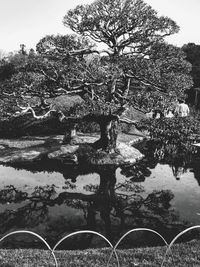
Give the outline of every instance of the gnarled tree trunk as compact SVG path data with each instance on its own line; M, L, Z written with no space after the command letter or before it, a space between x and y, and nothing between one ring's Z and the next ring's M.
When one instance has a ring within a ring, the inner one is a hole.
M63 139L63 144L74 144L76 136L76 124L74 123L69 123L69 127L66 132Z
M96 149L101 149L108 152L117 152L116 147L118 131L118 117L119 116L110 114L110 115L89 114L82 117L72 118L74 117L66 117L61 121L65 121L68 122L70 126L68 131L66 135L65 134L64 142L70 143L71 141L73 144L73 140L75 137L75 125L81 121L91 122L95 122L100 125L100 139L93 144L93 148Z
M108 152L116 152L117 139L118 133L118 122L117 120L112 118L112 116L106 115L101 115L96 121L100 126L100 139L93 144L93 147L96 149L100 149L104 150Z

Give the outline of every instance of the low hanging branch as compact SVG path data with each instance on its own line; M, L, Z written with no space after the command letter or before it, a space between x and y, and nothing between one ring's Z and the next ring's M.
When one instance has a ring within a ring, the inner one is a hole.
M93 49L88 48L76 50L67 51L66 49L62 48L58 48L54 49L50 49L44 53L48 57L50 57L64 60L70 58L68 57L82 56L92 54L94 53L101 54L105 53L109 55L109 56L113 54L112 53L106 50L102 50L100 51Z
M60 115L59 120L63 122L78 123L82 121L89 122L94 122L99 123L104 120L104 121L109 120L107 121L115 120L119 120L119 116L114 114L105 115L99 114L88 114L81 116L76 117L66 116L62 113L64 112L59 112Z
M130 87L131 78L127 78L129 79L127 80L125 89L122 95L121 94L122 98L127 99Z
M137 125L138 121L134 121L127 118L119 118L119 121L123 123L125 123L130 125L134 124L132 125Z
M167 96L167 93L163 91L166 91L166 88L165 88L150 81L145 79L133 74L127 74L125 75L129 78L135 78L133 79L138 80L142 84L146 86L151 86L155 88L157 90L163 94L166 94Z
M2 93L6 96L10 96L8 97L13 96L14 96L15 98L16 94L15 92L9 93L4 92Z
M123 114L126 109L123 105L122 107L117 110L114 114L105 115L99 114L87 114L82 116L74 117L69 116L65 116L63 112L61 111L58 112L59 116L60 123L61 122L68 122L73 124L83 122L81 121L89 122L93 122L100 123L103 121L109 121L113 120L124 123L128 124L132 124L136 125L138 121L134 121L127 118L126 117L120 118ZM57 112L54 108L51 108L49 111L42 115L36 115L36 113L34 109L29 105L26 107L25 107L18 104L16 105L23 111L19 112L17 112L16 111L15 116L25 115L24 114L31 112L32 115L34 119L40 120L44 119L50 116L52 112Z
M106 83L102 82L99 83L93 82L90 83L86 82L78 86L70 87L68 85L68 89L63 88L59 88L55 90L57 96L65 94L65 95L76 94L78 95L84 93L89 93L91 96L91 100L93 100L95 96L96 97L98 98L99 97L95 94L93 86L95 86L94 85L98 87L103 85Z
M34 118L38 120L47 118L48 117L49 117L52 112L56 112L56 110L52 108L52 109L49 110L49 111L42 115L36 115L35 111L28 103L28 106L26 107L20 106L17 102L17 106L23 111L19 112L17 112L16 111L15 116L18 116L23 115L29 112L31 112L33 117Z
M53 78L53 77L48 75L43 69L40 68L38 69L40 73L41 72L45 77L54 82L56 82L58 78L58 75L56 75L57 77L57 79Z

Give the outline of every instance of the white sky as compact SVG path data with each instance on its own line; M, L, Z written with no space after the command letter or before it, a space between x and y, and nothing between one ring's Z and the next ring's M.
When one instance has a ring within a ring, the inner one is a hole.
M36 43L43 37L48 34L66 34L70 31L62 25L62 20L68 9L74 8L78 4L90 3L94 0L0 0L0 49L6 52L16 50L18 50L21 43L25 44L27 48L35 48ZM157 10L159 15L164 15L169 17L177 22L181 29L179 33L168 38L167 41L176 45L181 46L189 42L193 42L200 45L200 36L198 28L200 24L200 17L199 13L200 7L200 0L144 0L148 3L156 10Z

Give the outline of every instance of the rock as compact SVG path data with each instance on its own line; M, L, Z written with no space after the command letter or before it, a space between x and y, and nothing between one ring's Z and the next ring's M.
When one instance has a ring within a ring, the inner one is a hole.
M119 149L120 154L123 158L124 162L134 163L138 160L144 157L144 156L140 151L133 147L124 143L118 143L117 145L118 151Z
M62 157L56 158L58 159L64 164L78 164L78 157L74 154L70 154L72 155L63 155Z
M122 115L121 118L124 119L122 118L127 118L134 121L138 121L138 122L144 119L146 119L146 114L143 112L136 109L132 106L127 106L126 110L125 111Z
M1 156L0 158L0 162L3 163L16 163L29 162L35 160L39 158L41 154L39 151L29 150L31 151L21 151L17 153L14 152L9 155L5 156Z
M61 146L60 149L48 154L48 158L58 160L65 164L78 164L78 158L76 154L73 154L78 150L79 146L80 145L64 145L66 146Z
M0 139L0 143L1 145L5 145L10 148L17 148L21 149L30 147L35 146L41 145L45 143L45 140L28 140L24 139L26 140L14 139Z
M61 146L60 149L48 154L48 158L51 159L57 159L62 157L62 158L71 155L69 154L74 154L77 150L79 147L79 145L64 145L66 146Z
M55 160L59 161L64 164L71 164L94 165L92 166L101 165L112 165L119 166L128 163L134 163L138 160L142 158L143 156L138 150L130 145L133 140L136 140L136 137L129 135L120 135L117 145L117 152L107 154L107 152L100 150L95 150L90 144L94 142L100 137L97 135L93 135L89 136L81 134L78 143L74 145L60 145L59 141L61 140L61 137L57 138L49 136L48 138L42 138L42 140L37 137L32 137L32 140L26 139L13 140L5 139L4 140L0 139L0 145L3 144L0 148L0 162L8 164L17 163L32 163L39 160L47 158L51 160Z
M143 154L142 154L135 148L129 145L124 143L118 142L117 145L117 149L120 153L111 153L109 154L104 151L99 150L99 151L94 150L91 146L87 145L84 145L80 146L76 153L78 157L78 160L80 164L99 165L113 165L118 166L122 165L126 163L134 163L138 160L142 158L143 158Z
M60 149L48 154L48 158L51 159L55 159L60 161L65 164L73 163L76 164L102 165L120 165L128 162L130 163L134 163L138 160L142 158L143 156L137 149L133 147L128 144L122 142L118 142L117 144L117 148L119 151L119 153L113 153L109 154L105 152L100 150L98 151L94 150L89 144L69 145L61 146Z

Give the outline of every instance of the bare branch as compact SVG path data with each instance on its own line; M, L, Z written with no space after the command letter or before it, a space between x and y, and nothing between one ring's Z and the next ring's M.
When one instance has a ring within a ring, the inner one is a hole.
M154 83L155 82L152 82L144 78L138 77L137 75L131 74L127 74L125 75L129 78L133 78L137 80L142 84L146 86L152 86L157 90L161 92L162 94L166 94L166 95L168 94L163 91L166 91L166 88L163 87Z
M110 56L113 55L113 52L109 52L108 50L102 50L98 52L100 53L98 54L106 53Z
M131 79L129 77L127 83L127 84L123 94L124 99L125 98L127 98L129 91L130 87L130 83Z
M60 112L57 114L59 114L59 118L60 122L63 122L66 118L66 117L62 111L58 111Z
M138 125L136 124L139 122L131 120L127 118L119 118L119 121L123 123L130 124Z
M78 86L73 86L75 87L68 86L68 88L69 90L62 88L60 88L56 89L56 92L61 94L63 93L67 95L72 94L79 94L84 92L84 91L91 94L91 97L94 97L95 93L94 95L94 89L92 88L93 89L88 88L88 87L96 85L97 86L101 86L105 84L104 82L96 83L97 82L92 82L90 83L86 82Z
M45 71L39 68L39 71L46 77L50 80L54 81L54 82L58 81L56 79L50 76L46 73L45 72Z
M67 52L70 54L68 55L74 56L79 55L83 55L84 53L84 55L88 54L95 53L99 54L99 51L86 48L84 49L83 49L71 51Z
M34 118L38 120L39 119L43 119L48 117L48 115L49 117L51 113L56 111L55 109L51 109L46 113L42 115L38 116L38 114L37 116L33 108L28 104L27 107L21 106L20 106L17 101L17 106L22 110L21 112L17 112L15 113L17 116L28 113L29 112L31 112Z
M3 92L4 95L9 96L16 96L16 93L15 92L9 93Z
M84 91L83 90L82 86L83 87L82 85L77 88L82 88L82 89L74 89L69 91L63 88L60 88L56 90L56 91L61 93L62 95L62 92L68 95L69 94L78 94Z
M52 57L53 56L55 58L62 58L63 60L69 58L71 56L81 56L90 54L95 53L99 54L99 51L97 50L95 50L88 48L76 50L67 51L66 49L62 48L58 48L54 49L51 49L49 50L45 53L47 57L48 56Z
M110 92L112 96L114 93L115 93L117 80L116 78L112 80L111 88Z

